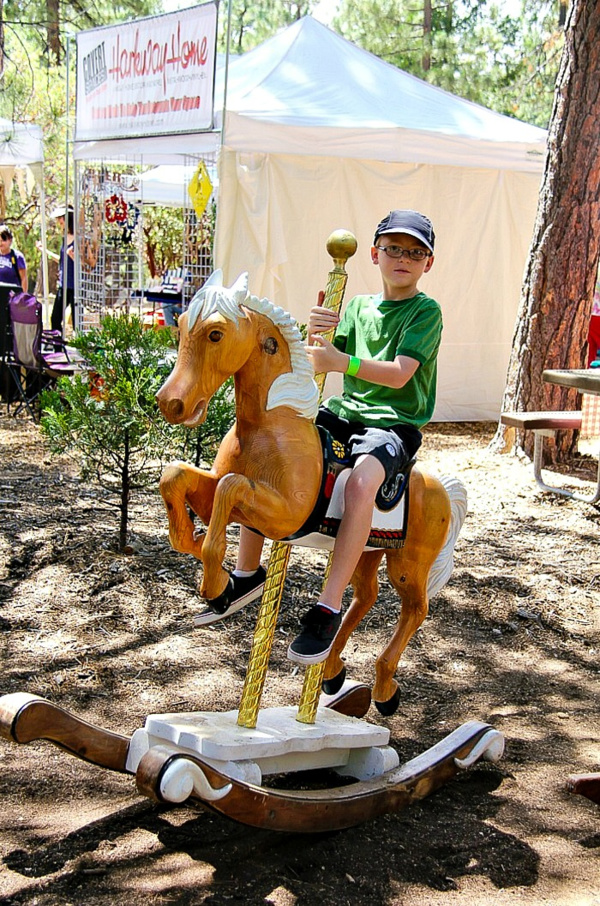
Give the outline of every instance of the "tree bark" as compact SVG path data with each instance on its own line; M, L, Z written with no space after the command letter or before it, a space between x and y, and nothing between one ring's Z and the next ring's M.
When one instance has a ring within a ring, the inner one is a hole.
M47 18L47 39L49 55L53 63L58 65L61 61L62 55L62 49L60 41L60 29L59 0L47 0L46 4Z
M424 72L428 72L431 67L431 46L432 24L432 4L431 0L424 0L423 19L423 44L424 48L422 58L422 66Z
M586 0L573 0L566 26L564 48L557 82L548 140L548 150L531 247L525 273L508 371L502 411L578 408L577 392L542 383L542 371L548 368L580 368L585 366L587 336L600 251L600 158L598 140L600 133L600 4ZM564 458L572 448L574 439L571 431L560 438L553 452L553 459ZM509 431L500 425L494 443L495 447L511 445ZM526 451L531 454L532 438L526 437Z

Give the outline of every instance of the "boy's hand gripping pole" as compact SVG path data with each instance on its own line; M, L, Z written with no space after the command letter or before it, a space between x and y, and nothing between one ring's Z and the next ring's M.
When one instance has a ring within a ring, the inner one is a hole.
M347 261L357 250L357 241L353 234L344 230L339 230L332 233L329 237L326 244L327 250L334 262L334 266L329 272L324 296L319 298L319 304L328 309L339 313L343 300L348 276L345 267ZM326 377L326 373L316 374L315 379L319 392L319 403L322 399L324 386ZM322 335L329 341L332 341L335 330L333 329Z

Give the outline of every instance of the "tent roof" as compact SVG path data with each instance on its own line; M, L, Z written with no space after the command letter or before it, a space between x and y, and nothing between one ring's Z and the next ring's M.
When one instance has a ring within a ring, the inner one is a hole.
M44 158L42 133L42 129L38 126L26 124L15 123L0 117L0 166L24 166L43 162Z
M540 169L545 149L546 131L497 113L431 85L377 58L308 16L229 63L225 144L239 149L296 153L315 153L338 156L509 168Z
M233 61L230 67L227 109L266 121L295 125L358 126L365 128L402 128L438 132L482 140L538 142L546 139L544 130L502 115L440 89L389 64L338 35L308 15Z

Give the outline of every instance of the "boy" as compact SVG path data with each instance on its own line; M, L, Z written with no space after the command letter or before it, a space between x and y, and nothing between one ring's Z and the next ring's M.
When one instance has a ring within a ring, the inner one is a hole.
M421 443L420 428L430 420L435 404L437 358L442 328L440 305L418 290L419 279L432 268L435 237L431 223L423 214L410 210L393 210L377 225L370 258L380 271L383 291L376 295L360 295L351 299L342 318L328 309L313 307L308 324L311 346L306 349L316 372L339 372L345 375L342 395L327 399L316 420L350 449L352 471L345 488L345 510L336 539L329 576L318 601L302 618L303 629L288 648L288 658L302 664L314 664L326 659L340 625L342 597L368 539L374 503L380 485L392 479L414 457ZM260 564L263 538L242 527L237 565L232 575L232 602L226 612L219 616L206 609L195 619L198 626L229 615L262 594L266 574ZM337 329L332 344L321 335L332 328Z

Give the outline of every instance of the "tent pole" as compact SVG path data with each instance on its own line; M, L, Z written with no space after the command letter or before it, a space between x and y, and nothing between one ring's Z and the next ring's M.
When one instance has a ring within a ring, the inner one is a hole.
M227 15L226 50L225 62L224 83L223 105L221 123L221 147L224 143L226 118L227 98L228 85L229 65L230 52L231 30L232 6L232 0L228 0Z
M65 114L66 118L65 141L65 209L64 226L61 255L62 259L62 315L61 330L62 338L65 339L65 325L67 302L68 270L67 251L69 194L69 116L70 94L70 35L67 35L66 48L66 72L65 85L66 95ZM74 305L72 315L73 320L72 329L76 330ZM72 218L75 222L75 211Z
M42 164L39 186L40 186L40 205L41 227L42 255L42 279L43 301L43 309L46 326L50 327L49 306L49 278L48 271L47 238L46 205L45 194L44 177Z

